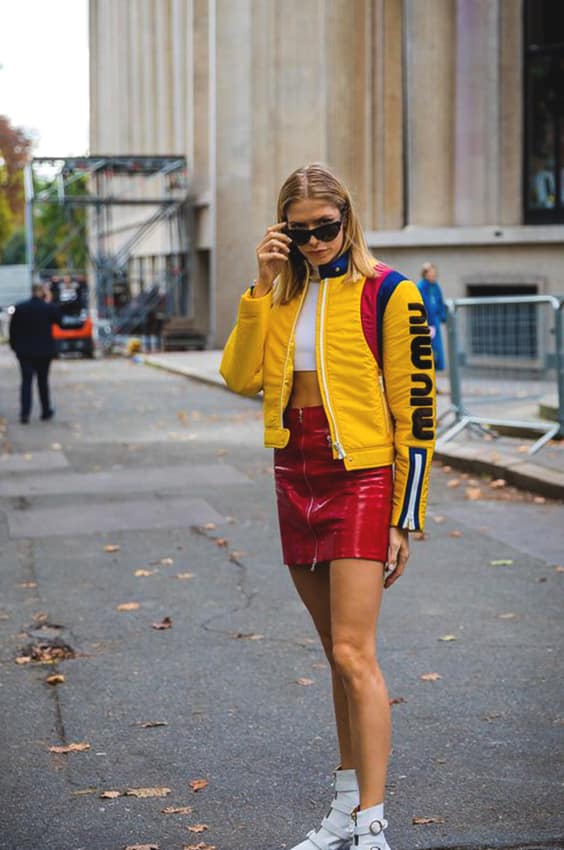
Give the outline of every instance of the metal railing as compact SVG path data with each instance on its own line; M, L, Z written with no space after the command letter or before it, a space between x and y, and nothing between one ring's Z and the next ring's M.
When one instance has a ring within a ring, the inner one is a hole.
M564 296L503 296L449 299L447 305L448 358L451 399L451 406L438 419L440 443L446 443L468 427L491 433L486 426L541 433L529 450L532 455L558 434L564 435ZM544 395L555 394L556 422L543 420L539 412Z

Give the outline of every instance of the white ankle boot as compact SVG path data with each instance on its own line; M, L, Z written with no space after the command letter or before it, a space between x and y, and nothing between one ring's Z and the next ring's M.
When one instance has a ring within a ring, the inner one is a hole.
M388 826L388 822L384 817L384 802L365 809L357 809L352 813L353 827L353 832L351 850L391 850L384 835L384 829Z
M321 826L316 830L310 830L305 840L290 850L350 850L351 846L353 828L352 811L359 802L359 793L357 777L354 769L338 769L333 770L333 784L335 791L334 797L326 816L322 819Z

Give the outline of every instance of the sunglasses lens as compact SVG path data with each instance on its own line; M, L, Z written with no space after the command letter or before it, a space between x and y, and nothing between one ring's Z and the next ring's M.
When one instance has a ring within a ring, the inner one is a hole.
M330 242L336 237L340 230L342 222L340 221L332 222L320 226L311 230L303 229L288 229L287 232L291 239L298 245L306 245L309 241L312 234L319 240L325 242Z
M311 232L307 230L293 229L289 229L288 234L295 243L299 245L304 245L308 242L310 238Z
M316 229L316 234L319 240L326 242L332 241L337 235L341 227L341 220L323 225Z

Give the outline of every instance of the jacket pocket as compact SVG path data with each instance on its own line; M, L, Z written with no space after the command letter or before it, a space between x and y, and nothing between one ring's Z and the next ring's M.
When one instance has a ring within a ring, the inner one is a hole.
M394 427L386 395L384 382L382 374L378 373L378 382L380 393L383 414L386 434L391 437L393 435Z

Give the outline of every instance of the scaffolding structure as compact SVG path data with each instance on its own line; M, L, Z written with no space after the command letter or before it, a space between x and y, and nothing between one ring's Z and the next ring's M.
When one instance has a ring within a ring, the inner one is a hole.
M159 227L166 249L160 253L182 257L176 268L166 267L158 279L151 282L165 295L167 314L188 316L191 312L190 286L192 220L188 195L187 163L184 156L118 156L93 155L82 157L35 157L26 167L24 178L26 206L26 255L32 278L36 279L58 251L70 244L83 225L73 224L69 213L69 231L62 244L54 245L52 253L37 264L34 227L34 210L41 205L58 204L70 211L77 207L86 208L90 211L87 244L88 258L94 274L97 312L99 317L112 321L116 316L114 294L120 283L127 279L129 263L134 249ZM125 215L124 208L144 210L142 217ZM86 178L87 190L83 192L81 178ZM122 209L116 217L115 207Z

